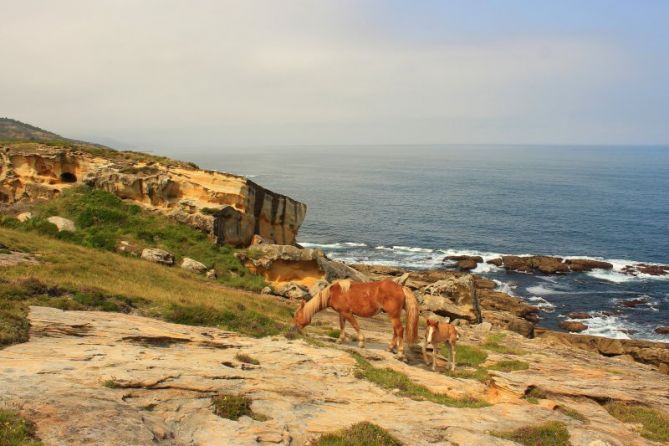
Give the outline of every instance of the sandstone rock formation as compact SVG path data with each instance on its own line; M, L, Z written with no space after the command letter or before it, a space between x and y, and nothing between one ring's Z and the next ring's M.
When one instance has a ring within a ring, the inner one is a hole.
M156 248L145 248L141 254L141 258L145 260L170 266L174 264L175 260L174 255L162 249Z
M542 338L531 340L507 332L509 345L527 352L521 358L529 363L529 369L513 372L493 372L487 385L471 379L456 378L427 370L420 359L405 365L383 349L390 338L390 328L382 316L361 322L368 339L368 349L355 349L378 368L388 368L405 374L410 380L435 392L459 398L470 397L486 400L491 406L479 409L463 409L407 398L355 376L356 361L345 351L356 347L324 348L280 337L255 339L211 328L183 326L125 314L93 312L65 312L51 308L31 307L31 341L0 350L4 370L0 377L0 400L34 422L43 444L86 444L107 445L132 444L185 445L303 445L325 434L365 420L378 424L407 445L510 445L514 443L491 436L492 431L507 431L550 420L565 423L573 446L591 446L597 441L613 446L649 446L656 444L640 437L637 427L614 420L597 402L609 399L634 401L665 410L669 405L669 381L648 366L589 354ZM253 412L266 416L265 422L243 417L235 421L215 416L210 398L222 393L242 394L251 399ZM523 396L534 387L549 395L538 404L530 404ZM585 423L563 414L559 407L574 408L586 417ZM248 354L259 361L259 365L244 364L235 358L237 353ZM327 311L316 316L335 327L336 314ZM488 364L514 356L489 351ZM473 342L473 330L461 327L461 342Z
M462 271L468 271L476 268L479 263L483 262L483 258L480 256L458 255L454 255L450 256L447 256L444 258L444 262L455 262L455 266Z
M587 329L587 325L584 324L580 322L574 321L563 321L558 325L562 328L570 332L581 332Z
M271 283L277 294L288 297L286 293L291 290L291 297L302 298L296 289L309 290L320 282L330 282L340 279L350 279L356 281L365 281L369 280L365 275L343 263L328 259L321 249L299 248L295 246L260 243L252 246L245 255L239 254L240 258L248 269L263 276L265 280Z
M208 233L217 243L248 247L255 233L275 243L294 244L297 233L306 213L306 206L286 196L269 191L244 177L223 173L200 170L185 164L155 158L148 155L143 160L141 155L135 154L133 159L126 159L123 152L82 147L54 147L32 142L0 146L0 205L10 206L52 198L63 190L77 184L84 184L111 192L123 199L131 200L143 207L163 213Z

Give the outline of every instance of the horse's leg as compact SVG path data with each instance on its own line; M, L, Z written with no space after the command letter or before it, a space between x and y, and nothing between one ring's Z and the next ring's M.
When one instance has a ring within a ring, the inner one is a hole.
M340 334L337 343L340 344L346 341L345 328L346 319L345 319L341 313L339 314L340 330Z
M399 358L402 359L404 358L404 350L403 331L404 329L402 325L401 319L397 316L392 318L393 330L396 334L396 345L398 345L399 351Z
M390 352L394 352L395 350L397 337L397 333L394 326L393 327L393 334L392 339L388 346L388 351Z
M456 346L454 342L449 342L450 356L450 360L451 362L450 367L452 372L456 371L455 370L456 362L455 363L456 357Z
M360 329L358 322L352 314L348 313L343 316L346 318L356 331L358 336L358 345L360 348L364 348L365 342L365 338Z
M437 353L438 348L437 350L438 343L433 339L432 346L432 370L435 371L436 371L437 365L437 357L436 359Z

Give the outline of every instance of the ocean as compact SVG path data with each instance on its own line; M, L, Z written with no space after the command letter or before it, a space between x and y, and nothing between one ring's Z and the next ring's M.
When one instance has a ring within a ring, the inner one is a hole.
M448 145L444 146L329 146L188 152L188 158L205 168L245 175L261 185L308 204L308 213L297 240L304 246L321 247L330 257L348 262L394 265L412 269L442 268L445 255L471 254L490 259L503 254L538 254L585 257L607 260L615 265L613 270L553 275L514 273L482 263L474 272L498 281L499 288L542 308L540 326L555 329L570 311L590 312L586 334L669 341L669 337L653 333L657 325L669 325L669 277L630 276L620 272L623 266L637 262L669 264L669 147L629 146L492 146ZM623 300L642 299L644 303L630 309L622 304ZM182 152L171 154L185 159Z

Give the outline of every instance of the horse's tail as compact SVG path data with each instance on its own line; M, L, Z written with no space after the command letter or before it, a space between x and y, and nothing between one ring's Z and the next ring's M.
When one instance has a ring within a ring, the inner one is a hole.
M402 288L405 298L404 306L407 314L406 317L406 328L405 339L408 344L415 344L418 334L418 321L419 313L418 300L409 288L405 287Z

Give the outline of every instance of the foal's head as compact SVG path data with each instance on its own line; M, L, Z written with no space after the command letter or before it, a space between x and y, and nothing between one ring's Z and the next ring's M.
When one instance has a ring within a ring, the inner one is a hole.
M294 317L293 322L295 327L301 330L310 323L305 316L304 311L305 302L301 301L299 306L295 313L294 312Z
M435 331L438 331L439 323L439 321L430 319L426 319L426 334L427 342L430 343L432 342L432 338Z

